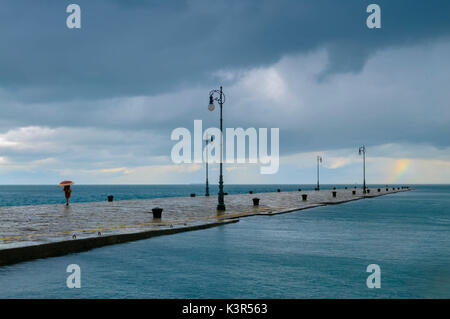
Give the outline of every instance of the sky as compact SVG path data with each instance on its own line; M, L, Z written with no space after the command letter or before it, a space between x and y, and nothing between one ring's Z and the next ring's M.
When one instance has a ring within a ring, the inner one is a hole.
M194 120L203 120L203 128L219 126L219 112L208 112L209 91L222 85L226 96L223 112L225 128L279 128L280 165L277 174L260 174L260 164L225 164L224 181L230 184L272 183L307 184L316 182L316 157L322 155L321 182L327 184L362 183L362 157L358 155L358 147L364 144L367 150L366 179L368 183L394 184L448 183L450 179L450 1L358 0L337 1L333 0L153 0L70 0L2 0L0 11L0 184L56 184L65 178L80 184L176 184L203 183L206 169L202 163L174 164L170 151L177 142L170 139L172 130L183 127L193 131ZM66 7L73 2L81 7L81 29L68 29ZM368 29L366 7L373 2L381 7L381 29ZM218 181L218 165L210 166L210 182Z

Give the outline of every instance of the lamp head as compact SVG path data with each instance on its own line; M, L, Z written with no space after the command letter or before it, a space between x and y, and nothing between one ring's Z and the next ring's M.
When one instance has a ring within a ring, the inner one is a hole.
M213 100L213 96L211 95L210 95L209 99L210 97L208 108L210 111L213 111L215 108Z

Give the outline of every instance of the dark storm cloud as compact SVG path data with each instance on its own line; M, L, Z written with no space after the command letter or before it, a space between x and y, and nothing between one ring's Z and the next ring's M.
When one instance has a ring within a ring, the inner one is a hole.
M359 70L371 54L384 47L406 45L448 35L450 30L450 1L375 1L382 7L382 30L370 30L364 25L368 15L364 10L372 1L353 0L349 1L276 1L272 0L262 1L231 0L223 1L147 1L141 0L115 1L25 1L2 1L0 9L0 87L25 102L68 101L75 99L91 99L141 95L152 95L189 86L201 85L211 80L211 74L220 69L244 69L272 64L286 54L311 51L320 47L327 47L330 63L324 74ZM65 26L66 6L73 2L79 4L82 10L82 30L70 30Z
M376 155L374 145L430 145L430 156L435 156L438 147L448 159L449 133L448 84L450 80L450 1L441 1L271 0L184 1L104 0L39 1L4 0L0 5L0 171L14 171L7 180L16 183L23 169L69 169L91 170L107 168L124 168L169 163L170 151L175 142L170 140L170 132L177 127L192 129L194 119L203 119L203 128L218 125L218 113L207 111L208 90L223 83L227 98L224 113L226 127L280 127L280 155L285 156L296 153L328 150L345 151L365 143L372 155L385 156L393 151L382 146ZM366 26L366 6L374 2L380 4L382 11L382 30L369 30ZM82 30L69 30L66 26L66 6L71 3L80 4L82 11ZM408 157L423 156L423 148L406 146ZM40 176L53 183L52 174L43 172ZM288 170L281 174L291 175L295 171Z

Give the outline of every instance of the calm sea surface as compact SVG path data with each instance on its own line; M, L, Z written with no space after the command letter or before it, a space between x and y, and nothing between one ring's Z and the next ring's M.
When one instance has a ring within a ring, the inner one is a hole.
M413 191L268 217L258 216L241 219L239 223L203 230L153 238L95 249L90 251L53 258L36 260L0 268L0 298L280 298L434 298L450 298L450 185L416 185ZM105 200L106 195L112 194L118 199L145 198L167 196L185 196L193 192L203 194L203 185L175 186L79 186L75 185L72 199L77 202ZM0 186L0 205L20 205L64 202L62 191L52 186ZM228 193L255 191L293 190L309 187L296 185L238 185L225 188ZM66 266L77 263L81 268L82 289L66 288ZM368 289L366 285L366 266L377 263L381 268L381 289Z

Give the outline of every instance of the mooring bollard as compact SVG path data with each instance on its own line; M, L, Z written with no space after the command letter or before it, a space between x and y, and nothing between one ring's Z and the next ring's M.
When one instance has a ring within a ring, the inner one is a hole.
M277 192L281 192L281 190L279 189L277 189Z
M253 191L249 191L249 194L253 194Z
M386 191L388 191L388 188L386 188Z
M354 189L352 192L352 195L356 195L356 191Z
M300 193L302 191L300 187L298 190Z
M191 193L190 196L191 197L195 197L197 195L195 193Z
M332 195L335 199L336 197L337 192L335 191L334 192L333 190Z
M367 189L366 192L369 193L370 193L370 189Z
M307 200L307 194L302 194L302 200L305 201Z
M114 196L113 195L109 195L108 197L107 195L108 202L113 202Z
M153 217L153 218L157 219L161 219L161 217L163 209L158 207L156 207L152 209Z
M376 190L379 192L381 192L381 189L379 188Z
M254 206L258 206L259 204L260 199L258 198L254 198L252 199L253 203Z

